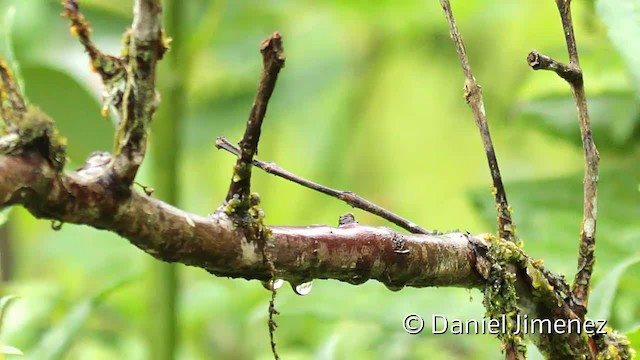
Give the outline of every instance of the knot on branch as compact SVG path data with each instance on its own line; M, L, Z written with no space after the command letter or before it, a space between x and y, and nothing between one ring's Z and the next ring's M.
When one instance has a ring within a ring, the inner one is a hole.
M34 106L26 106L12 73L4 61L0 58L0 115L6 126L0 132L0 154L22 154L34 151L42 155L52 166L57 171L62 171L66 158L66 139L59 134L52 119L38 108Z
M566 64L558 61L550 57L533 50L527 55L527 62L533 70L547 70L554 71L559 76L574 86L583 84L583 77L581 69L576 64Z
M25 153L31 151L36 151L49 161L56 171L61 171L64 166L66 158L66 139L59 134L53 121L46 114L35 107L30 106L24 115L16 119L14 123L7 129L6 136L15 139L3 152L7 154Z
M282 38L280 33L276 31L270 36L261 42L260 46L260 50L263 56L263 65L265 69L275 68L280 69L284 67L285 63L285 56L282 42Z

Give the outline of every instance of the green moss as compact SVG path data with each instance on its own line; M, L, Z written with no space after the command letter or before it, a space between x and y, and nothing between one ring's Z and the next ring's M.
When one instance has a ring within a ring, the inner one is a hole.
M597 350L598 348L598 353L596 357L597 360L608 360L613 359L626 360L635 358L636 354L627 337L614 331L614 330L608 327L604 329L608 332L603 336L595 339Z
M518 299L516 288L517 277L511 268L512 266L526 261L526 257L518 246L511 242L501 240L492 235L485 235L484 239L489 242L489 248L487 256L492 265L488 277L484 295L484 304L487 312L487 316L494 319L499 319L504 315L507 326L507 331L498 335L502 343L504 348L510 348L515 349L520 354L526 357L526 344L522 337L514 333L514 329L518 328L516 325L521 311L517 303Z
M66 138L60 135L55 126L54 121L37 107L30 106L25 114L14 122L14 126L20 138L20 143L19 148L24 149L30 147L34 147L44 156L49 159L53 166L59 171L63 168L66 158Z

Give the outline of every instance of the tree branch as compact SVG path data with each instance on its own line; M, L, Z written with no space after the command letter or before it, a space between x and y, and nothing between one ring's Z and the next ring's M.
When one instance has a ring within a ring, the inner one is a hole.
M576 84L582 83L582 73L579 67L571 64L566 64L556 60L548 56L541 54L534 50L530 52L526 60L533 70L547 70L554 71L559 76L571 84L575 83Z
M30 153L18 156L0 155L0 209L20 203L38 218L56 219L67 223L82 224L118 233L137 247L163 261L176 262L203 268L215 275L249 279L271 280L271 270L263 260L262 243L248 240L244 232L222 211L206 217L188 213L148 196L133 192L126 198L113 193L113 185L104 177L91 177L92 171L85 167L76 172L63 175L58 174L40 154ZM269 254L280 278L296 284L315 279L334 279L356 284L375 279L392 288L407 286L442 286L475 287L482 286L483 280L474 267L474 252L469 239L483 241L478 238L459 233L434 236L401 234L389 229L350 224L337 228L325 226L295 227L272 226ZM94 167L108 167L108 160L94 163Z
M578 269L572 287L572 299L576 312L582 317L586 315L591 284L591 277L595 261L595 244L597 204L597 192L599 155L593 139L585 91L582 71L579 66L579 60L573 27L570 7L571 1L567 0L555 0L561 17L570 60L570 64L565 64L535 51L530 52L527 60L530 66L534 69L552 70L569 83L576 103L584 154L585 167L584 186L584 203L583 218L580 236L580 244L578 262Z
M226 199L227 202L236 197L245 205L238 209L240 211L246 211L250 205L248 200L250 192L251 164L253 157L256 153L261 132L261 128L266 112L269 100L273 92L279 72L284 67L285 59L281 36L278 32L275 32L262 42L260 49L263 59L263 68L257 92L250 114L243 137L239 144L240 148L240 153L234 169L234 171Z
M266 162L254 159L251 164L266 172L285 179L305 187L325 194L343 201L353 207L361 209L367 212L378 216L414 234L435 234L435 232L425 229L414 223L350 191L346 191L336 190L300 177L280 167L276 164L271 162ZM237 156L241 155L239 149L234 146L224 137L218 137L215 144L218 149L222 149Z
M92 69L100 75L105 86L117 78L122 81L126 75L125 62L120 58L102 53L95 45L90 38L92 31L84 16L80 11L79 5L77 0L65 0L63 3L64 10L62 15L71 21L70 30L71 34L78 37L79 41L84 47L91 60Z
M8 126L15 125L18 119L22 117L26 112L27 108L24 100L21 95L16 81L14 78L11 70L3 59L0 59L0 89L3 89L0 92L0 116L2 121Z
M440 2L449 25L450 33L452 39L455 45L465 77L465 89L464 96L473 113L476 123L481 135L486 155L492 178L497 211L498 236L510 241L517 241L516 234L511 215L511 209L508 203L489 129L486 117L484 104L480 85L476 81L470 66L462 38L457 27L450 4L449 0L441 0Z
M36 217L89 226L117 233L142 250L160 260L200 267L217 276L268 281L275 277L288 281L294 286L315 279L334 279L356 285L375 279L394 291L406 286L416 287L441 286L482 289L500 279L502 266L515 266L518 283L518 301L531 318L572 319L577 318L563 300L562 287L549 280L540 262L533 261L516 244L487 235L474 236L462 233L449 233L436 235L399 233L385 227L371 227L344 221L340 227L318 226L295 227L281 226L266 226L270 241L255 241L224 212L217 212L208 217L188 213L151 197L133 191L122 197L112 182L116 179L96 175L110 167L110 154L95 153L83 167L74 172L63 174L56 169L36 150L14 155L0 155L0 210L8 206L22 205ZM564 359L570 354L586 354L589 350L584 338L574 333L548 333L532 338L544 353L553 353L556 343L571 344L550 358ZM264 247L268 247L269 260L273 266L266 262Z
M116 150L110 174L120 180L120 185L126 192L134 180L138 169L142 162L146 151L147 137L150 124L159 102L156 92L156 65L167 49L166 40L162 31L162 9L160 0L135 0L133 9L134 15L127 56L127 79L123 97L122 112L116 136Z

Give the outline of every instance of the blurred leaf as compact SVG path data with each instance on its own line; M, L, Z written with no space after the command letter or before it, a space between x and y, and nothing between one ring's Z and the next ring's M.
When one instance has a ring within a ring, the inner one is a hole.
M596 10L599 16L607 28L609 36L617 49L624 59L633 79L632 84L640 94L640 59L638 55L640 51L640 1L636 0L598 0L596 3Z
M0 49L0 54L6 56L9 66L12 70L20 90L23 95L24 93L24 83L19 64L16 57L13 41L13 35L15 20L16 9L15 6L11 6L6 10L6 14L0 31L4 33L4 40Z
M514 218L520 237L524 240L527 251L531 256L542 257L552 270L573 273L575 266L575 261L567 261L567 256L574 258L577 254L580 225L582 219L583 205L582 173L558 178L506 183L505 185L510 203L514 210ZM598 249L599 253L597 271L619 263L619 259L628 257L630 253L640 252L640 245L636 240L640 233L637 221L640 216L640 195L636 190L640 169L636 166L624 166L617 168L602 168L600 174L598 201ZM476 190L471 195L471 200L487 224L495 225L495 207L489 191Z
M589 316L594 319L608 319L610 318L614 301L617 291L620 279L627 269L631 266L640 262L640 256L634 256L629 258L612 269L605 277L600 280L592 291L589 307Z
M133 278L129 277L107 287L91 297L75 305L58 325L49 330L31 352L30 357L37 359L52 360L61 359L70 347L72 343L77 337L85 322L97 307L109 294L130 282Z
M7 208L0 210L0 226L2 226L9 218L9 214L12 208L10 207L11 208Z
M3 324L6 311L7 308L11 302L17 298L19 297L15 295L9 295L1 298L0 299L0 328L1 330Z
M81 85L65 72L47 66L30 64L24 66L23 73L27 86L27 94L32 104L36 105L52 117L61 133L68 139L68 148L67 153L71 160L76 163L82 162L94 151L111 151L114 130L111 122L100 115L100 106L96 98L92 95Z
M8 355L24 355L22 351L12 346L4 345L0 345L0 353Z
M598 148L602 150L609 149L619 150L627 147L637 141L634 133L640 118L640 105L632 93L618 92L608 92L589 97L589 110L591 117L592 129ZM540 129L544 132L581 147L582 146L574 99L571 95L551 95L534 99L521 104L518 109L518 115L525 125Z
M638 353L640 352L640 326L639 326L634 329L630 331L625 334L628 338L630 342L633 349Z

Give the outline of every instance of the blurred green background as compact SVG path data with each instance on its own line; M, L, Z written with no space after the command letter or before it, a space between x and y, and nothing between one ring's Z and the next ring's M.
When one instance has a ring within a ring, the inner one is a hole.
M302 176L336 188L353 191L430 229L460 229L475 233L494 231L494 207L490 191L490 178L479 135L462 95L463 78L438 1L195 0L176 2L183 12L176 23L180 34L178 65L161 67L161 85L183 78L183 105L178 105L177 144L161 146L151 133L151 152L137 180L153 188L174 175L177 206L202 215L213 211L224 199L234 159L213 147L216 136L240 139L254 95L261 66L258 43L275 29L282 32L287 58L267 114L259 155ZM526 250L554 271L574 276L582 208L582 151L573 101L568 86L553 73L531 71L525 57L534 49L561 60L568 58L554 1L456 1L452 3L476 76L484 91L487 112L507 191ZM0 343L17 347L33 358L95 359L144 359L150 357L145 334L162 319L146 299L160 295L153 285L149 256L112 233L66 224L56 233L47 221L37 221L21 207L1 215L9 219L0 230L0 248L3 279L1 293L21 296L8 308L0 334ZM634 0L574 1L574 18L596 140L601 156L596 282L589 316L610 319L609 324L640 339L640 265L640 197L639 138L640 86L640 1ZM480 319L484 313L480 291L442 288L388 290L376 281L354 286L333 281L315 281L310 295L297 297L288 286L279 291L276 341L284 359L403 359L500 358L499 341L488 335L453 336L407 335L400 324L407 313L439 314L458 319ZM28 99L52 115L69 142L69 170L79 166L91 151L112 149L113 120L100 117L100 83L80 45L71 37L58 0L1 0L0 52L19 65ZM178 359L272 359L266 322L269 294L259 282L217 278L200 269L178 266L180 283L177 295ZM361 223L390 227L388 223L332 199L255 170L252 188L261 194L269 225L337 224L339 215L352 210ZM131 21L131 0L81 0L81 8L92 24L95 42L106 52L120 53L122 33ZM168 152L178 155L176 174L157 174Z

